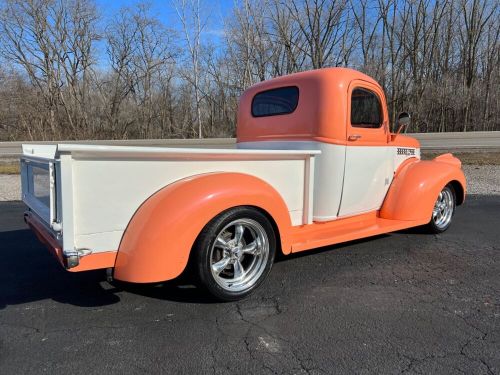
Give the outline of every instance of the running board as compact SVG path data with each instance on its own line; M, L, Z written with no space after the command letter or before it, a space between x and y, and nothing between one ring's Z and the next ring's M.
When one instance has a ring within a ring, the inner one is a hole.
M310 225L298 227L293 236L292 253L294 253L307 250L354 240L378 235L418 226L426 224L428 222L416 221L406 221L382 219L371 213L345 219L340 219L325 223L314 223Z

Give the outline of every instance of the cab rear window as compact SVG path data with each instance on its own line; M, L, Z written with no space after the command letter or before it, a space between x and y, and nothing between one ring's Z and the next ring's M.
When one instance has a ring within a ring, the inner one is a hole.
M299 88L292 86L290 87L284 87L261 92L255 95L252 101L252 116L259 117L279 115L290 114L297 108L299 96Z

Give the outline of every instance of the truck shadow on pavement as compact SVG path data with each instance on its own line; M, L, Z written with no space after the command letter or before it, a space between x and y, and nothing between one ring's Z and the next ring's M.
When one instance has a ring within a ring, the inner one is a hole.
M105 271L101 270L73 273L65 271L59 264L48 252L29 229L0 232L0 244L2 244L0 251L0 310L10 305L16 305L49 299L66 304L84 307L96 307L114 304L119 302L121 293L131 293L158 299L191 303L209 303L214 302L201 290L187 283L188 279L184 277L179 280L158 284L134 284L115 281L107 283Z
M28 229L0 232L0 245L2 243L0 269L0 310L9 305L14 305L49 299L78 306L99 306L113 304L120 300L113 290L104 289L99 281L105 280L105 274L100 271L93 271L82 273L70 273L61 268L57 261L50 255L43 245L39 243L33 233Z

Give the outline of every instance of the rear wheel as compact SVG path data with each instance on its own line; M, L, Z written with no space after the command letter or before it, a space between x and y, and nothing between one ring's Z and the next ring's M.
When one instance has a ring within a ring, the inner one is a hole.
M202 284L216 299L228 301L237 300L246 296L256 289L264 280L271 269L275 254L276 240L272 225L264 214L251 207L239 207L229 210L219 215L209 222L200 234L194 247L197 273Z
M447 184L439 194L434 206L431 219L427 226L431 232L436 233L440 233L446 231L451 224L452 218L456 204L456 196L453 188Z

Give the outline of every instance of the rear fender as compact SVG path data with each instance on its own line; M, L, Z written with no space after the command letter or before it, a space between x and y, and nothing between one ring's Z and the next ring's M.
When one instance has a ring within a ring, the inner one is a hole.
M447 184L451 184L454 188L457 196L457 204L461 204L465 200L466 186L466 182L464 174L461 168L461 161L450 154L447 154L436 157L434 160L422 161L415 159L410 160L402 165L398 171L397 171L380 211L380 217L385 219L400 220L407 220L425 222L430 220L435 202L440 192Z
M178 277L186 267L192 247L198 235L206 224L220 213L230 208L243 205L257 207L269 216L278 231L277 238L281 239L282 252L289 253L291 248L288 238L291 225L288 209L280 194L271 186L257 177L238 173L211 173L186 178L165 187L146 200L139 208L131 220L122 238L115 265L114 276L118 280L141 283L164 281Z

